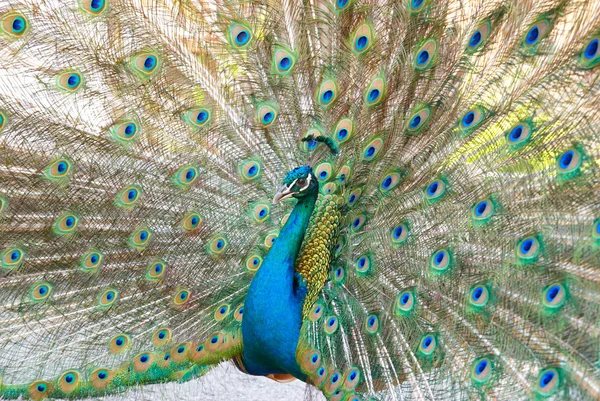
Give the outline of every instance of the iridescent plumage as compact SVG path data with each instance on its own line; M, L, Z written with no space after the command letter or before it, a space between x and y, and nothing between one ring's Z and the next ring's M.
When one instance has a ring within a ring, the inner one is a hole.
M140 386L195 380L220 362L232 360L241 371L280 380L296 377L319 389L330 400L560 400L597 400L600 396L600 135L600 41L600 7L597 2L578 0L519 1L361 0L190 1L186 0L18 0L0 5L0 399L85 398L117 393Z

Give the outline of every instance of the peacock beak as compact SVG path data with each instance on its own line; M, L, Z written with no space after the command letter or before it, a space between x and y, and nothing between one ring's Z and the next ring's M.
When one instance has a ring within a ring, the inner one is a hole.
M283 185L276 194L273 199L273 204L277 204L279 202L284 199L286 199L294 195L294 194L291 189L284 185Z

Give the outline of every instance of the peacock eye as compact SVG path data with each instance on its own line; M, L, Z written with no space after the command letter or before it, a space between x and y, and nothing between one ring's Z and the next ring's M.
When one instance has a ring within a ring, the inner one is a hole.
M297 184L302 188L306 185L306 180L305 178L301 178L297 180Z

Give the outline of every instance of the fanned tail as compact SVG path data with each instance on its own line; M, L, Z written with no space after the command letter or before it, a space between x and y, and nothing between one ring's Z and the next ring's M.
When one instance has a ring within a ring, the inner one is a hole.
M2 39L0 162L0 299L1 395L5 398L56 398L97 396L148 383L184 381L201 375L220 361L240 356L242 350L240 325L246 288L277 232L281 215L268 209L277 176L260 159L278 164L278 155L253 131L243 126L247 105L241 104L227 81L233 73L221 70L216 63L232 51L227 41L218 47L218 27L211 26L217 17L220 29L227 19L176 2L94 1L79 2L21 3L0 8Z
M595 2L577 1L445 3L437 0L214 2L95 0L9 4L0 7L0 258L0 394L5 398L57 398L96 396L143 384L187 380L201 375L221 360L234 358L242 369L240 324L247 287L286 220L290 205L275 207L269 203L286 171L308 161L320 182L321 196L300 257L309 290L297 359L311 382L332 399L598 399L600 391L598 320L600 247L598 54L600 7Z
M542 3L472 2L464 5L414 1L381 3L371 8L350 3L347 10L319 10L330 17L314 21L315 30L328 32L326 38L347 37L347 58L337 64L341 96L331 109L340 108L329 131L339 144L340 155L326 180L341 185L346 201L345 224L337 244L330 279L305 320L298 359L311 381L333 400L373 396L386 399L531 399L544 398L593 400L600 395L598 360L598 216L599 161L597 66L598 5L584 2L546 2Z

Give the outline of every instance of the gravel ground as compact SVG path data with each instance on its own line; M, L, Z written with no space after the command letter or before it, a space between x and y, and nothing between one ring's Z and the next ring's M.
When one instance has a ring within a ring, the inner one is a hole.
M152 385L137 389L124 394L103 398L107 401L152 401L165 400L174 401L178 400L185 401L276 401L284 400L289 401L325 401L324 397L313 388L298 380L288 383L279 383L264 377L249 376L240 372L231 364L221 364L200 379L180 384Z

